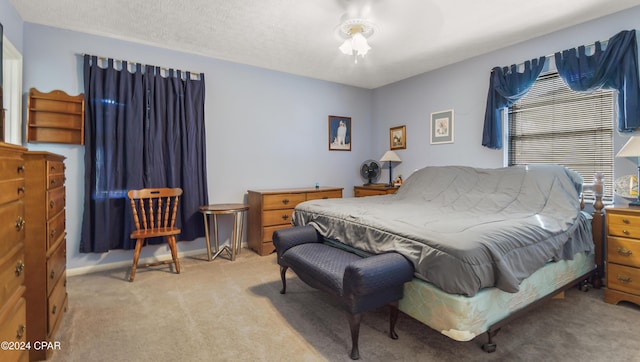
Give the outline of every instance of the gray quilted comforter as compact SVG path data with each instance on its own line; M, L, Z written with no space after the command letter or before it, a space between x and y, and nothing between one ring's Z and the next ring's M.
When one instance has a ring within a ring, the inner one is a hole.
M375 254L394 251L403 255L415 265L416 276L436 285L446 292L471 296L484 287L496 287L508 292L518 292L519 283L550 260L570 259L579 251L593 251L589 217L580 211L579 198L583 179L576 173L558 165L531 165L496 169L480 169L460 166L428 167L417 171L409 177L395 195L306 201L295 208L293 225L312 225L326 238Z

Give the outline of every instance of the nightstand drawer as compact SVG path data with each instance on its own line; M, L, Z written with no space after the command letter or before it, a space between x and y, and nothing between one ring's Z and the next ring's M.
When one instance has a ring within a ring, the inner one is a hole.
M640 269L609 263L607 266L607 287L610 289L621 291L636 295L640 295Z
M610 236L607 240L607 249L608 261L614 263L634 267L640 267L640 240L614 237Z
M632 215L623 213L613 213L613 212L607 215L608 219L607 223L609 228L616 230L629 229L640 229L640 216L636 215Z

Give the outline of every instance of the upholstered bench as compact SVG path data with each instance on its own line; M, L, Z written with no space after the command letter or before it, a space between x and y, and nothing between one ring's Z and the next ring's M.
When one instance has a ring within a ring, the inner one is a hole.
M326 243L311 225L279 230L273 233L273 240L277 253L277 259L280 269L283 288L281 293L286 294L286 272L289 267L297 274L300 279L310 286L323 291L335 297L346 311L350 327L352 342L351 359L359 359L358 341L360 324L363 313L390 304L390 338L397 339L395 327L398 316L398 302L403 296L403 284L412 279L414 270L412 264L400 254L388 253L363 257L344 249Z

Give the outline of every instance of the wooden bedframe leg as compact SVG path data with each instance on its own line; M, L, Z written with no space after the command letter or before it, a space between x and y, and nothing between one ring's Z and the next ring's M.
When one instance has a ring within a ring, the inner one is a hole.
M395 330L395 326L399 315L398 302L394 302L389 304L390 310L390 325L389 332L390 338L394 339L398 339L398 335Z
M281 266L280 269L281 278L282 282L282 288L280 292L281 294L285 294L286 292L286 277L285 275L288 268L288 267Z

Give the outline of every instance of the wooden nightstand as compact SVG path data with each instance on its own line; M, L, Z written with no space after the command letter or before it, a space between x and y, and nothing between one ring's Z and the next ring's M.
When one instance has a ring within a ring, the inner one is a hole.
M385 184L374 184L372 185L354 186L354 196L356 197L373 196L391 194L395 194L399 187L390 187Z
M640 305L640 208L626 208L606 207L607 236L606 245L606 275L607 285L604 296L605 302L615 304L621 301L628 301Z

